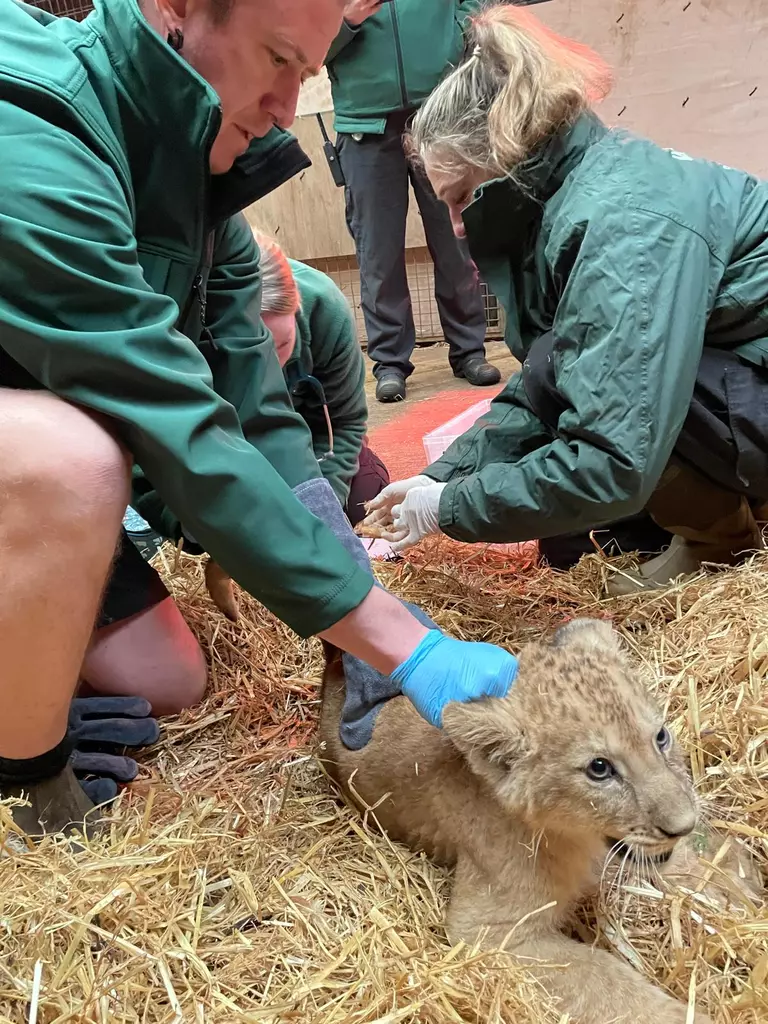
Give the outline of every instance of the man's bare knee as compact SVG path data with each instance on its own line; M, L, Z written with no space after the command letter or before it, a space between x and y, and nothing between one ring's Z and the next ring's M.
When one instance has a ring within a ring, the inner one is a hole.
M0 502L0 511L8 514L9 506L17 509L19 516L33 514L38 527L52 519L69 524L74 532L87 525L92 528L94 520L105 519L117 529L129 497L129 458L119 443L101 423L87 412L48 393L0 389L0 495L13 496L13 502Z

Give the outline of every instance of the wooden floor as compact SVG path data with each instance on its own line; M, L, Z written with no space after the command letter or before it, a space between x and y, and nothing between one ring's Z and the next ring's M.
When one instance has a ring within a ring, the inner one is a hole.
M407 382L407 403L414 403L444 391L467 389L467 380L455 378L448 362L448 347L444 342L425 347L417 347L412 358L416 370ZM369 413L369 428L373 429L387 422L403 411L403 403L378 403L375 398L375 381L372 375L370 362L366 357L368 372L366 383ZM486 351L489 361L498 367L502 374L502 382L520 367L502 341L486 342ZM486 389L478 388L478 399Z

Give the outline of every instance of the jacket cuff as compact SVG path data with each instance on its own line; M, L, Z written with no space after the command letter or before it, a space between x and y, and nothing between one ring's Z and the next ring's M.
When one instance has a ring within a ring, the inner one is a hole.
M454 540L471 543L477 540L466 528L462 528L456 521L456 510L455 506L458 487L464 482L461 478L447 483L441 495L438 512L438 519L440 531Z
M454 498L457 485L459 481L446 484L440 497L438 512L438 519L440 530L450 536L450 531L454 522Z
M368 595L374 585L374 577L356 564L353 569L335 590L313 608L311 619L293 619L285 622L301 637L305 639L323 632L340 622L343 618L358 607Z

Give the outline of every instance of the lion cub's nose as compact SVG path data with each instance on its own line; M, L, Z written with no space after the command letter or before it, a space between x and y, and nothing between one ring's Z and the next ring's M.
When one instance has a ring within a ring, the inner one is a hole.
M671 839L678 839L691 833L696 826L697 816L695 805L689 804L688 806L671 812L669 811L657 818L657 827L664 836Z
M692 830L693 826L688 827L687 825L685 826L679 826L673 831L660 827L660 830L665 837L672 839L677 839L689 834Z

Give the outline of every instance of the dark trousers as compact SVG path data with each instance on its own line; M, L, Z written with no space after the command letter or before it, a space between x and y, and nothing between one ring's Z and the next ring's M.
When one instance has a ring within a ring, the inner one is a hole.
M366 515L365 504L377 496L390 481L390 475L384 463L368 446L364 441L360 454L358 471L351 484L349 496L347 501L346 512L352 526L357 525Z
M339 161L346 180L346 222L355 243L361 278L361 301L368 341L368 353L374 363L374 376L387 369L397 369L407 377L414 371L410 360L416 337L405 263L405 240L409 179L412 184L422 218L426 239L434 264L435 296L444 336L449 345L449 360L454 371L471 354L483 354L486 323L478 272L470 258L466 245L454 236L446 206L437 199L427 180L408 164L402 145L402 135L412 111L391 114L384 135L365 134L358 142L352 135L338 134L336 142Z

